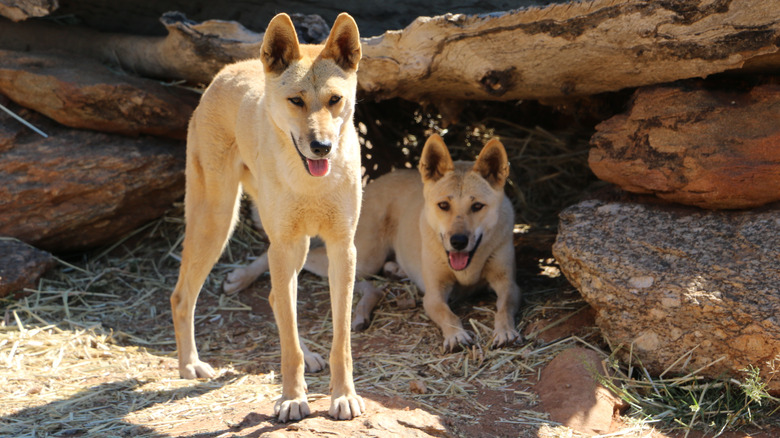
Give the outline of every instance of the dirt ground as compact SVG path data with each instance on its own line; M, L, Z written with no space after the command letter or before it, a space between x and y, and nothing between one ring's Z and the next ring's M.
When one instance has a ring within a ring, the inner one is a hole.
M273 418L273 405L280 388L278 338L268 300L270 282L267 274L248 289L231 298L220 293L222 277L244 257L260 254L264 243L249 249L247 241L259 237L243 222L233 242L205 286L198 303L196 333L201 356L219 369L219 377L211 381L179 380L168 298L175 282L181 221L175 214L107 252L67 260L41 283L39 290L13 302L4 302L5 313L0 338L0 436L259 436L271 432L308 436L342 435L359 436L418 433L422 436L538 436L540 428L549 423L538 409L532 387L541 366L568 344L600 341L592 322L576 327L572 333L556 335L555 341L528 340L504 349L488 349L495 297L486 292L453 304L453 309L478 336L479 345L470 350L444 354L440 332L423 312L419 294L409 282L377 280L387 291L368 330L352 335L356 387L368 404L367 415L351 422L328 421L328 370L306 376L314 416L299 423L279 424ZM582 308L585 304L548 263L553 234L545 231L517 235L517 246L525 269L520 275L525 301L519 326L522 330L534 320L550 320ZM301 276L298 312L301 332L312 350L326 357L331 338L327 282L306 272ZM336 424L341 429L328 432Z
M0 329L0 436L38 437L59 436L321 437L328 436L513 437L574 437L583 436L551 421L540 409L534 387L544 366L559 352L572 346L605 349L589 308L559 273L549 254L555 233L542 229L519 230L515 237L519 268L518 277L525 299L517 325L527 339L506 348L489 350L495 296L485 292L454 303L453 309L477 335L478 345L470 350L444 354L441 350L441 334L423 312L419 293L406 281L376 280L387 292L367 330L353 334L355 387L368 403L366 415L343 423L328 418L328 370L306 376L313 416L299 422L280 424L273 417L273 405L280 392L278 337L267 298L271 286L267 275L236 296L223 296L220 287L223 275L247 257L257 256L263 247L262 238L244 222L204 288L198 303L196 333L201 356L217 368L220 376L212 380L182 380L178 376L168 297L177 277L181 218L175 212L117 246L101 253L66 260L33 291L18 300L3 302L4 319ZM327 357L330 340L330 318L327 283L306 272L301 276L298 311L301 331L311 349ZM661 438L651 424L618 417L609 436ZM735 437L772 435L730 435Z

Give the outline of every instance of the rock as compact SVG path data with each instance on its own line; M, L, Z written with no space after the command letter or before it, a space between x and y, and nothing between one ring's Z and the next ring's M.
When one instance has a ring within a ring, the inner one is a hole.
M0 298L4 297L27 288L35 288L38 280L56 261L50 253L42 251L13 238L0 238L0 275Z
M27 18L40 17L48 15L59 7L59 0L0 0L0 15L16 22L26 20Z
M49 134L49 138L42 138L5 114L0 115L0 219L0 235L10 236L49 251L73 251L106 244L147 222L161 216L184 192L184 148L182 142L143 136L135 138L63 128L29 111L16 109L20 115Z
M598 125L596 134L592 137L589 164L596 176L634 193L651 193L670 201L712 209L736 209L758 206L780 200L780 118L780 85L764 84L745 91L733 91L723 87L708 89L704 84L650 87L636 90L630 112L607 120Z
M634 354L652 374L692 372L701 368L700 375L720 379L725 375L744 378L740 370L752 365L761 368L763 377L768 377L770 363L780 351L780 256L780 203L749 211L709 211L688 207L621 201L589 200L568 208L561 213L559 232L553 251L562 271L597 313L596 323L613 346L633 347ZM780 379L770 379L769 390L780 391Z
M38 54L0 50L0 57L3 61L0 71L0 92L20 105L37 111L67 126L128 135L150 134L181 139L185 138L188 121L199 100L198 94L183 88L164 85L158 81L140 78L113 70L91 59L51 54Z
M603 434L609 432L613 417L625 404L598 381L598 375L606 376L605 368L599 355L592 350L575 347L562 351L542 370L540 380L534 388L539 395L542 409L550 415L550 419L585 434Z

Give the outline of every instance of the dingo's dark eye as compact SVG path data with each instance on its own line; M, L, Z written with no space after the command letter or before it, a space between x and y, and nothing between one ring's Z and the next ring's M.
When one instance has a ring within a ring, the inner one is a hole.
M473 212L477 212L481 210L482 210L485 205L481 203L477 202L475 202L475 203L471 205L471 211Z
M298 97L290 97L292 98L288 98L288 101L294 105L299 107L303 107L304 106L304 102L302 98Z
M331 97L329 101L329 105L333 106L341 101L342 97L337 95L335 95Z
M443 211L449 211L450 207L450 206L449 202L444 201L437 203L438 208Z

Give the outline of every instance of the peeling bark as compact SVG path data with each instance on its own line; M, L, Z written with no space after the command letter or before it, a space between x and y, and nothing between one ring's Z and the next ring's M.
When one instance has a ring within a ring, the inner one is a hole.
M0 15L8 18L13 21L22 21L34 17L39 17L48 15L59 7L59 0L0 0Z
M368 94L378 98L402 97L410 100L471 99L502 100L555 98L576 95L586 95L707 75L741 67L748 60L777 52L780 41L780 7L768 8L762 0L739 1L721 0L704 5L694 0L658 1L598 0L480 16L448 15L431 18L421 17L403 31L389 32L380 37L365 40L359 85ZM775 58L770 58L770 66L776 68Z
M379 99L398 97L413 101L427 101L547 99L587 95L713 74L744 67L775 70L780 69L780 7L767 7L765 0L718 0L703 2L696 0L595 0L479 15L448 14L431 18L422 16L402 31L389 31L378 37L363 39L363 57L359 72L359 89L365 97ZM59 49L86 53L105 62L117 62L128 71L142 75L207 83L224 64L256 56L263 36L236 23L212 20L200 24L189 21L179 13L164 14L162 20L169 33L165 38L102 33L65 27L45 26L39 23L0 25L0 47L15 50Z

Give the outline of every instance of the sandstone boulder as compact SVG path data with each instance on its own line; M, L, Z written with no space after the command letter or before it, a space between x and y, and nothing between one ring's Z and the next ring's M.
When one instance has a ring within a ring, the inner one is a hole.
M671 201L713 209L737 209L757 206L780 200L780 104L780 85L770 84L759 85L745 91L726 88L710 89L694 84L662 86L639 89L635 94L631 108L627 114L616 116L598 125L596 134L592 137L589 164L596 176L634 193L650 193Z
M3 113L0 117L0 235L10 236L49 251L67 251L83 249L107 243L143 224L162 215L184 192L184 148L182 142L143 136L132 138L96 132L63 128L29 111L17 109L20 115L49 134L48 139L37 135Z
M199 95L187 89L164 85L158 81L140 78L115 70L88 58L48 54L38 54L0 50L0 56L3 60L0 70L0 92L20 105L37 111L67 126L128 135L150 134L181 139L185 138L188 121L199 100Z
M585 434L604 434L610 431L613 418L625 405L620 399L599 382L599 376L607 377L607 371L600 356L594 351L583 348L570 348L560 353L542 370L540 381L533 389L539 394L542 409L550 415L550 419Z
M633 347L634 354L652 374L687 373L701 369L700 375L717 378L729 375L742 378L741 370L751 365L759 367L766 378L770 369L769 365L780 353L780 225L780 205L776 204L749 211L708 211L687 207L663 206L639 202L588 200L562 211L558 235L553 252L563 272L597 313L596 323L613 346ZM780 391L780 379L771 379L768 386L773 391Z
M27 288L34 288L38 280L54 263L54 259L51 254L37 249L18 240L11 238L0 238L0 274L0 298Z

